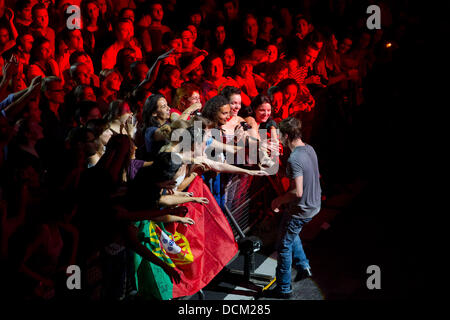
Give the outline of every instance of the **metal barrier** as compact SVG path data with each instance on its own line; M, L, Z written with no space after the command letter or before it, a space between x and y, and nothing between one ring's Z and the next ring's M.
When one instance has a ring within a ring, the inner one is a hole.
M254 290L258 294L263 290L265 286L273 280L271 275L255 274L255 254L261 249L263 244L261 240L254 236L247 236L252 227L254 226L264 218L265 212L270 206L268 193L273 190L270 182L264 177L256 177L245 175L231 175L226 186L225 193L225 198L224 213L227 218L234 233L235 238L239 246L239 254L244 256L244 265L242 270L231 269L228 266L223 269L228 282L235 282L236 285Z

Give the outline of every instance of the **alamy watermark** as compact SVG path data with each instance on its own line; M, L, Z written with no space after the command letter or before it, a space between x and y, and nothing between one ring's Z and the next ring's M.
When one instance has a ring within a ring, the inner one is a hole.
M368 18L366 22L366 24L367 28L371 30L376 29L381 29L381 10L379 6L377 5L371 5L367 8L366 12L367 14L371 14Z
M367 267L366 273L371 275L367 278L366 285L369 290L377 289L381 289L381 270L379 266L375 265L371 265Z
M66 275L67 273L68 277L66 281L66 285L69 290L77 289L81 289L81 270L79 266L75 265L69 265L66 270Z
M80 29L81 29L81 11L79 6L75 5L71 5L66 9L66 13L70 15L66 21L66 25L69 30Z

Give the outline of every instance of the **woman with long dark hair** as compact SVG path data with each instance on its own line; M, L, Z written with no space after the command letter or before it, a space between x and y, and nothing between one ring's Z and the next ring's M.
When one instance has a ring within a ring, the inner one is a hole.
M170 116L170 109L165 98L162 94L152 94L146 101L143 108L142 117L142 123L138 127L138 135L144 138L144 145L138 146L138 153L137 157L144 160L151 161L159 151L167 142L164 136L159 129L165 124L168 123Z
M175 66L171 65L166 65L160 72L156 81L155 86L156 91L164 96L168 104L168 105L172 105L172 102L175 95L176 90L180 87L182 83L181 76L181 72L179 68Z
M52 53L53 49L51 48L50 41L43 37L39 37L34 40L32 48L30 54L30 58L27 75L27 79L30 83L34 77L39 76L46 77L51 76L55 76L63 79L58 65L56 61L52 58Z
M97 0L89 0L81 2L81 11L84 27L82 30L82 34L84 42L84 50L92 57L95 69L98 70L101 68L101 56L106 47L106 38L108 31L106 23L104 23Z

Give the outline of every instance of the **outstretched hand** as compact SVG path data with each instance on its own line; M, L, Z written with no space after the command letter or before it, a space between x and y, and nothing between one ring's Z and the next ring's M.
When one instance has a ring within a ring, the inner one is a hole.
M209 202L209 200L207 198L203 197L193 197L192 200L193 198L193 202L198 203L204 204L208 204Z
M263 170L250 170L250 175L257 176L268 176L269 174L269 173Z
M173 268L166 265L164 269L164 270L168 276L172 279L173 283L179 284L181 281L181 277L179 273Z
M184 224L185 226L190 225L196 224L195 223L195 222L192 218L186 217L181 217L180 219L179 217L179 222Z

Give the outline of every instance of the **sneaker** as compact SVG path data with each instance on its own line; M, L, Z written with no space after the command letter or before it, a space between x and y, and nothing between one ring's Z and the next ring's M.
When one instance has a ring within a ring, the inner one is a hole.
M311 269L309 268L305 269L298 269L297 274L294 280L294 282L298 282L299 281L307 278L312 277Z

